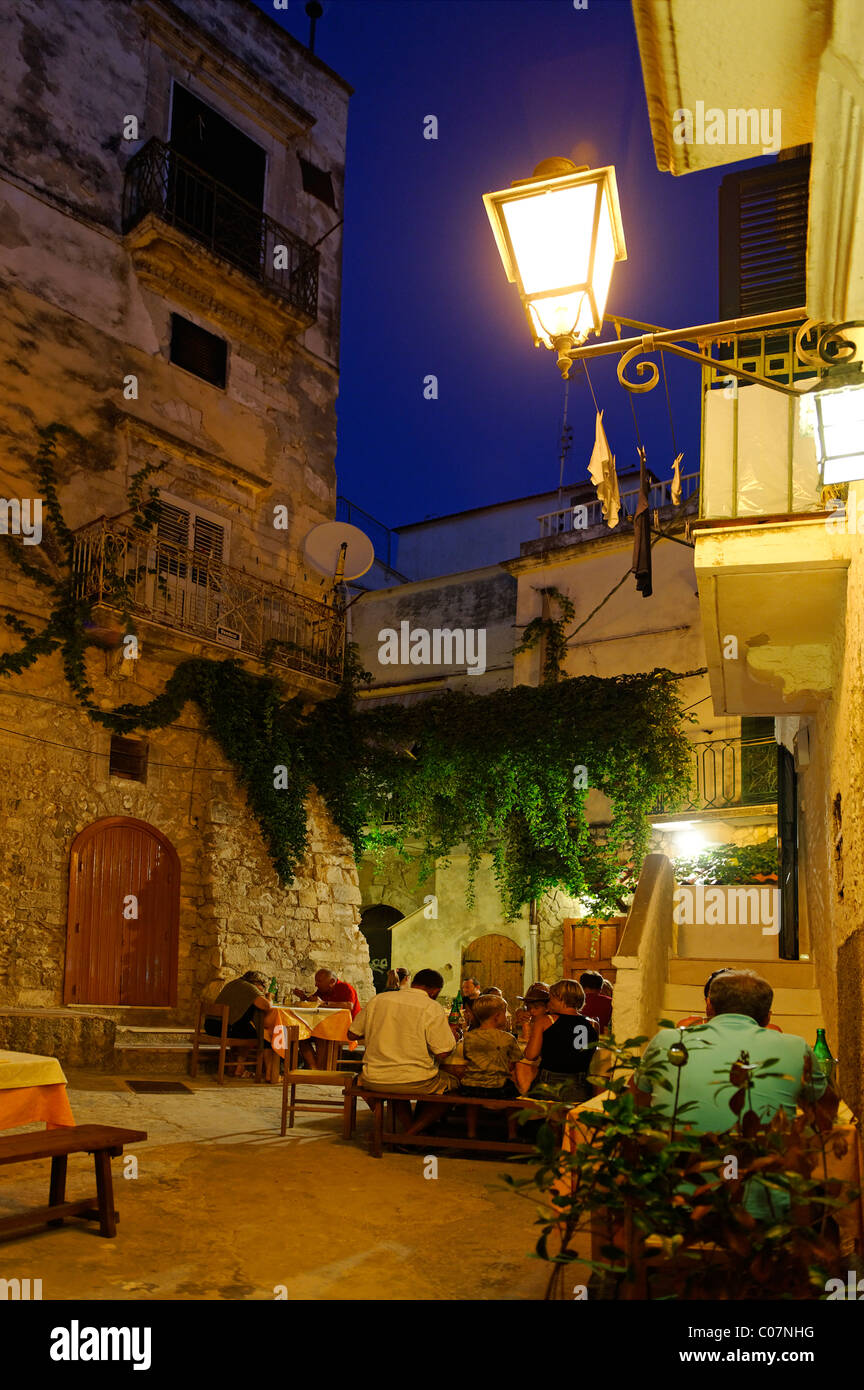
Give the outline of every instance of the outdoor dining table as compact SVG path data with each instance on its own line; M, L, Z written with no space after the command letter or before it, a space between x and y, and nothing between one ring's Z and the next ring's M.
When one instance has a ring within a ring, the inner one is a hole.
M58 1060L54 1057L0 1050L0 1131L45 1120L47 1128L74 1126L75 1122L66 1093L66 1079Z
M285 1028L293 1026L299 1027L299 1041L305 1041L311 1037L326 1044L318 1050L321 1069L334 1070L342 1047L347 1042L352 1051L357 1041L348 1039L348 1032L352 1019L350 1009L338 1008L278 1005L269 1011L264 1020L264 1034L271 1042L273 1049L279 1056L284 1057L286 1050Z

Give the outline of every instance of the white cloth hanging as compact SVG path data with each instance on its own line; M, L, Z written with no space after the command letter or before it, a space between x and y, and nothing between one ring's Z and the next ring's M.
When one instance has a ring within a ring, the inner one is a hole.
M604 520L611 529L618 524L620 509L620 500L615 460L611 452L602 423L603 412L599 411L596 416L595 441L589 465L589 475L596 489Z

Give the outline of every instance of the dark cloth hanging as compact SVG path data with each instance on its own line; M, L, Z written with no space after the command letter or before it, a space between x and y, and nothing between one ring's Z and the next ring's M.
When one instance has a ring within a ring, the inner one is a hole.
M652 596L652 558L649 495L650 486L644 447L638 449L640 460L640 484L638 501L634 517L634 538L632 564L632 571L636 574L636 589L646 598Z

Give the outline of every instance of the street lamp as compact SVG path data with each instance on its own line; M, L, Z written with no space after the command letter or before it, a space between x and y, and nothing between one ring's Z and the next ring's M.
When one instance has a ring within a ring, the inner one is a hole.
M815 436L824 485L864 479L864 374L858 366L847 370L829 371L821 384L811 395L815 416Z
M613 268L626 254L614 167L591 170L563 158L552 158L539 163L531 178L515 181L509 189L485 194L483 199L509 282L516 283L535 343L557 351L562 373L566 376L570 366L569 350L601 331Z

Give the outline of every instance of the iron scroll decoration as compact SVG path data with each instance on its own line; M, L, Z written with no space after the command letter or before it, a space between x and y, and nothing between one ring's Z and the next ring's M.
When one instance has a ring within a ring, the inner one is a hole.
M764 386L788 396L798 397L803 394L801 390L757 375L706 354L683 347L665 334L644 334L639 343L624 352L617 365L617 380L630 392L640 394L649 392L656 387L660 374L655 363L637 359L652 351L666 351L713 368L724 376L730 374L739 379ZM796 355L804 364L823 369L841 365L850 366L859 360L856 343L842 336L846 330L864 328L864 321L851 320L838 324L825 324L809 318L798 330L795 340ZM647 380L635 380L627 377L627 369L635 361L638 377L647 376ZM815 346L805 347L805 340L815 334Z

